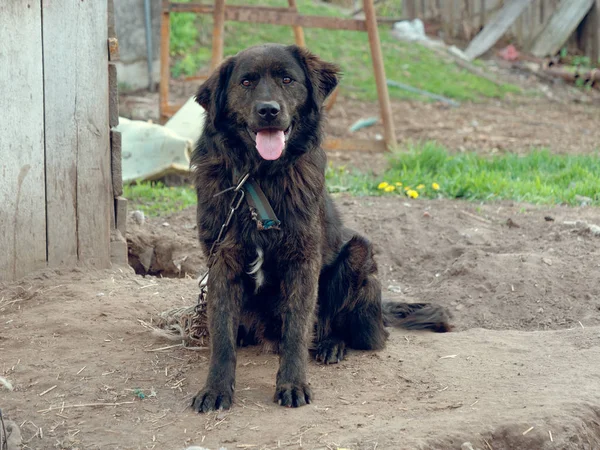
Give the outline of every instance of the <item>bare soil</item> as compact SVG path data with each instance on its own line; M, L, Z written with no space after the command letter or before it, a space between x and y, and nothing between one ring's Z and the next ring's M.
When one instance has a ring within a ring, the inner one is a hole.
M206 375L209 350L188 351L152 334L140 321L151 322L159 312L194 303L198 291L194 277L204 266L195 238L193 209L166 218L150 219L142 226L129 222L129 238L143 236L146 242L169 241L169 251L158 256L179 261L183 278L140 277L130 267L99 271L86 268L48 270L0 287L0 374L14 383L14 391L0 390L0 405L5 416L20 424L24 440L30 449L182 449L194 443L211 449L228 448L464 449L467 441L476 449L600 449L600 240L583 225L600 222L600 215L595 208L544 208L506 203L487 205L438 200L405 201L388 198L356 198L343 196L336 198L349 225L366 234L377 244L381 278L387 297L407 301L436 301L452 309L456 331L448 334L416 333L393 329L387 348L379 353L351 352L347 360L335 366L310 365L310 380L316 395L314 404L296 410L284 409L271 402L278 358L255 347L239 350L236 403L233 410L201 416L186 408ZM147 398L140 399L134 390L141 389ZM509 217L517 227L506 224Z
M168 217L150 218L142 225L130 219L127 232L131 264L146 277L135 274L131 266L99 271L88 267L46 270L13 283L0 284L0 375L14 384L13 392L0 385L0 407L5 417L19 424L26 449L183 449L191 444L213 449L447 449L465 450L538 449L600 449L600 239L586 225L600 225L600 211L593 208L542 207L506 202L482 205L448 200L409 200L389 197L355 198L343 195L335 198L348 224L369 237L377 247L381 281L388 299L438 302L452 310L455 331L447 334L420 333L392 330L387 348L379 353L353 352L338 366L310 365L309 376L315 395L314 404L295 410L282 408L271 402L278 358L255 347L239 350L235 408L202 416L187 408L206 376L209 350L190 351L151 333L142 323L150 323L163 311L193 304L197 296L196 275L205 268L197 241L193 208ZM600 138L598 96L546 89L544 95L468 104L452 109L433 103L393 102L395 125L400 140L437 140L453 151L526 152L532 147L545 146L558 153L596 152ZM329 134L349 137L348 128L358 118L377 116L377 105L340 98L329 116ZM122 116L157 120L156 93L121 97ZM385 155L341 152L329 154L334 163L379 173L385 168ZM373 138L382 133L380 124L354 134ZM174 93L186 99L189 86Z

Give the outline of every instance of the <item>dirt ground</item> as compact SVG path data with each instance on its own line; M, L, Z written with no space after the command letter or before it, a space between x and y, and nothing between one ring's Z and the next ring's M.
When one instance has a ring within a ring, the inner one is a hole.
M447 334L420 333L392 330L387 348L379 353L353 352L339 366L310 365L309 378L315 394L314 404L295 410L284 409L271 402L278 363L277 357L252 347L239 350L236 400L233 410L200 416L187 407L206 376L209 351L185 349L152 333L144 326L164 311L193 304L197 295L196 275L205 267L196 238L193 209L167 217L147 219L142 225L129 218L127 238L131 249L131 265L148 276L135 275L133 267L57 269L43 271L13 283L0 284L0 376L13 384L12 392L0 385L0 407L4 416L19 424L26 449L149 449L182 450L191 444L212 449L441 449L472 450L533 449L599 449L600 441L600 238L589 225L600 225L600 211L595 208L540 207L506 202L483 205L449 200L407 200L396 197L356 198L343 195L335 197L348 225L365 234L375 243L383 288L388 299L437 302L451 309L455 331ZM598 95L585 96L570 89L541 90L543 95L488 101L450 109L434 103L394 102L395 126L401 140L435 139L455 151L524 152L533 146L547 146L554 152L576 153L597 151L600 138ZM330 113L329 133L336 136L348 136L347 128L357 119L377 115L377 106L341 98ZM156 93L121 97L123 116L156 120ZM386 164L384 155L340 152L329 155L334 162L380 173ZM382 134L380 124L355 134L362 138Z
M231 411L199 416L186 407L206 376L208 350L188 351L152 334L140 321L151 322L159 312L193 303L197 293L194 275L203 265L196 242L192 209L164 218L147 220L143 226L129 223L129 237L144 236L145 242L172 241L169 254L189 275L182 278L140 277L131 268L51 270L0 287L0 374L12 382L15 391L0 390L0 402L4 415L20 424L24 440L30 449L183 449L192 443L210 448L236 448L463 449L466 441L476 449L600 449L600 250L600 240L585 225L600 222L600 215L595 208L543 208L507 203L480 206L456 201L431 200L405 201L388 198L356 198L343 196L336 198L349 225L369 235L377 245L382 283L387 297L407 301L436 301L452 310L456 331L448 334L416 333L394 330L386 350L378 353L352 352L347 360L336 366L310 365L310 380L316 395L314 404L297 410L284 409L271 402L278 357L251 347L239 351L236 404ZM147 398L141 400L134 390L141 389ZM509 217L518 228L506 224Z

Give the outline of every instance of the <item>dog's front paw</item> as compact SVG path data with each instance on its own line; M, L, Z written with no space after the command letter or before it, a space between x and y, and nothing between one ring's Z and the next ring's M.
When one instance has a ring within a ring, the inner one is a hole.
M192 408L199 413L206 413L213 410L224 409L228 409L231 407L233 400L233 389L206 386L206 387L199 391L192 401Z
M319 362L326 364L333 364L338 363L343 360L346 354L346 348L344 340L332 338L324 340L318 343L315 353L315 359Z
M305 383L286 383L277 386L274 398L274 402L278 402L281 406L292 407L299 407L311 403L312 395L310 387Z

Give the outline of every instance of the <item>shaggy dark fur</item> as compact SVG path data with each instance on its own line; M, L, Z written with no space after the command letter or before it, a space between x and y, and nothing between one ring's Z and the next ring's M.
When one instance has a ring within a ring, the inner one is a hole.
M193 399L193 408L200 412L231 407L235 385L236 345L267 341L275 343L280 356L274 400L285 406L298 407L310 402L313 397L305 375L309 348L314 349L317 360L333 364L343 359L347 348L370 350L383 349L388 334L385 327L391 325L416 329L449 330L448 317L442 308L429 304L383 303L371 244L364 238L344 226L325 188L326 155L320 147L322 132L322 103L338 83L338 68L295 46L269 44L250 48L225 61L201 87L196 98L207 112L203 133L198 142L192 159L198 200L198 226L200 240L207 254L229 212L230 192L214 198L216 193L236 184L238 174L249 172L261 187L281 222L280 229L258 230L246 204L241 205L217 251L208 281L208 311L211 352L210 368L206 385ZM266 128L288 130L286 146L280 158L273 161L263 160L256 149L255 132ZM249 271L260 254L264 254L261 265L264 281Z

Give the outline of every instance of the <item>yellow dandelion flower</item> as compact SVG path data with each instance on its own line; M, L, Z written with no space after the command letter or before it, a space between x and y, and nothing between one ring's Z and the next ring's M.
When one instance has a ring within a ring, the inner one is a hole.
M402 185L402 182L396 182L395 185L399 187L402 187L403 183Z
M384 188L385 193L386 192L393 192L395 190L395 186L391 185L390 185Z
M413 198L418 198L419 194L417 191L410 189L405 193L410 197Z
M423 184L419 184L416 188L417 190L421 190L425 188L425 185Z
M378 189L381 190L383 190L389 186L389 183L385 181L381 182L378 186Z
M405 192L406 191L411 190L411 187L409 186L405 186L407 187L404 187Z
M433 184L432 182L432 187L434 190L438 190L440 189L440 185L439 184L434 182Z

